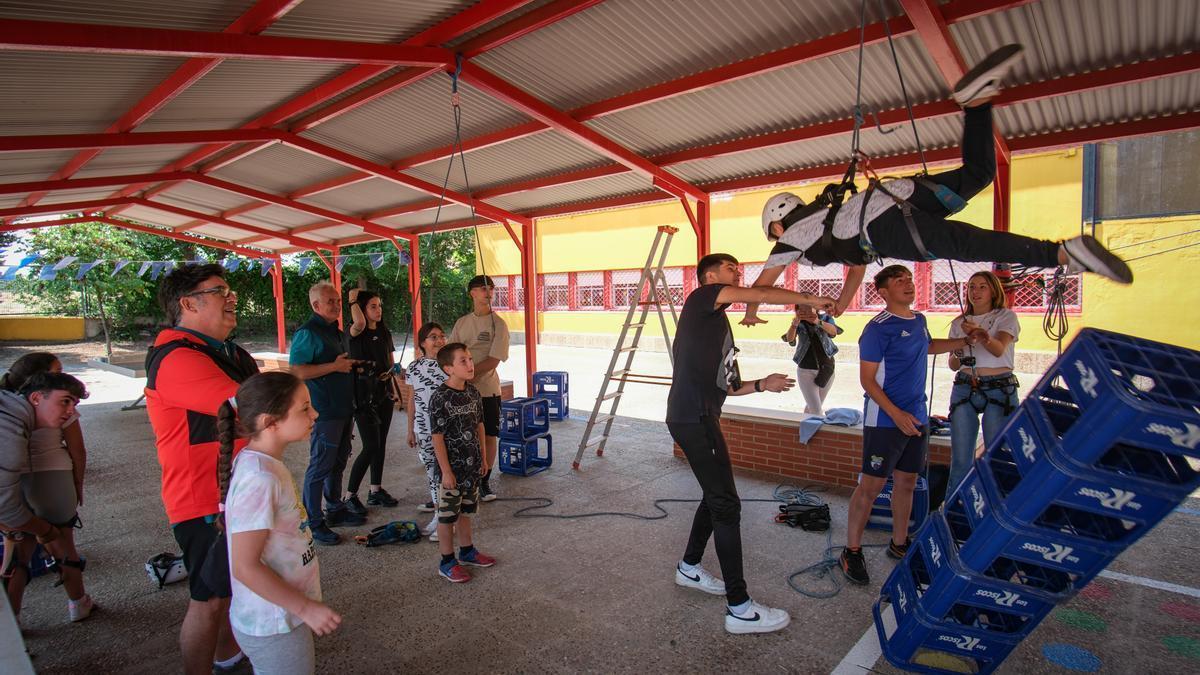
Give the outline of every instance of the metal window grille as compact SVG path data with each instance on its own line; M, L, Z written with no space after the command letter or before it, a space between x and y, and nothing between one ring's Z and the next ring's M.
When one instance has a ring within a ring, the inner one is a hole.
M569 295L568 274L564 273L541 274L544 292L544 305L546 309L567 309L570 303Z
M604 308L604 273L597 271L576 273L576 306L580 309L591 309Z

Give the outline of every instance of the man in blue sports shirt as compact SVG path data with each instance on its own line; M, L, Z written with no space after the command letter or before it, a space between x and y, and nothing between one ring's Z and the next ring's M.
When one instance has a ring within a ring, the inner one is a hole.
M903 265L891 265L880 270L874 277L874 286L886 303L886 309L871 320L860 337L860 380L865 393L862 476L851 498L847 530L847 544L840 558L842 572L851 583L867 584L870 580L860 543L874 502L891 474L893 479L892 504L893 536L887 554L894 559L903 559L908 547L908 527L917 475L924 466L928 445L927 400L925 392L927 356L963 348L978 339L979 326L964 322L965 338L931 339L924 316L911 310L916 291L911 271Z

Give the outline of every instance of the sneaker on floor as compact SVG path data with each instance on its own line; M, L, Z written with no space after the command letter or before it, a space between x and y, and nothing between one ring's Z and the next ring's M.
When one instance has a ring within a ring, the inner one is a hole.
M741 615L734 614L732 610L727 608L725 618L725 628L727 632L735 634L764 633L778 631L786 627L790 622L790 616L783 609L769 608L752 601L749 608Z
M316 544L330 546L339 544L341 540L340 535L332 531L325 522L311 527L311 536Z
M213 675L253 674L253 667L249 659L244 656L231 666L225 667L214 662L212 670Z
M461 564L476 567L486 568L495 565L497 561L493 558L475 549L468 555L460 555L458 560Z
M497 495L488 482L483 482L480 488L480 500L484 502L490 502L496 500L498 496Z
M1133 280L1132 272L1126 263L1109 251L1094 237L1087 235L1081 236L1061 242L1068 259L1068 270L1072 273L1091 272L1123 284L1130 284Z
M68 600L68 607L69 617L71 622L78 622L87 618L97 607L89 595L85 594L78 600Z
M394 507L399 505L399 501L393 497L385 489L381 488L378 490L369 492L367 501L367 505L372 506Z
M953 98L963 108L973 101L993 96L1000 91L1000 82L1023 52L1023 46L1019 44L1008 44L994 51L968 71L955 85L953 91Z
M675 585L695 589L710 594L722 596L726 593L725 585L723 581L697 566L694 572L690 573L684 572L678 564L675 573Z
M418 507L418 511L424 513L433 512L436 510L436 506L432 500L423 504Z
M363 504L356 494L351 494L348 498L343 501L344 508L351 513L360 516L367 516L367 509Z
M325 524L330 527L355 526L361 526L367 522L366 516L353 513L347 507L333 511L325 511Z
M858 585L867 585L870 581L870 577L866 567L865 560L861 548L853 551L847 547L843 549L839 562L842 571L847 580Z
M906 555L911 543L911 537L906 539L905 543L901 545L897 545L894 541L890 541L887 551L888 558L889 557L896 560L902 560Z
M440 541L440 538L436 528L434 528L427 536L428 541L432 543L436 543Z
M471 578L470 574L456 561L452 561L444 565L439 565L438 571L440 576L446 579L452 583L462 583L469 582Z

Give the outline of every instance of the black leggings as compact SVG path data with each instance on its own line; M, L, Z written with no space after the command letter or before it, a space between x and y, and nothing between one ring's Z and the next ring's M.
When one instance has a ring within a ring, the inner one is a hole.
M387 439L394 410L394 402L383 395L375 405L376 412L374 416L368 412L356 413L355 419L362 443L362 449L352 465L346 491L356 494L369 465L371 485L381 485Z
M740 517L741 503L736 488L726 444L717 417L703 417L699 423L667 423L670 434L683 451L702 490L702 498L696 511L683 561L691 565L699 565L710 537L715 538L715 547L726 589L727 605L736 606L750 600L743 572L743 560L740 533Z
M946 219L950 214L949 210L928 187L918 182L908 201L916 208L911 212L914 223L928 252L938 258L964 262L989 262L1018 264L1033 267L1054 267L1058 265L1058 243L990 229L979 228L964 222ZM991 106L987 104L965 110L964 132L961 145L963 165L957 169L929 175L926 180L946 186L965 200L969 200L989 185L994 179L996 168ZM872 243L880 256L915 261L924 259L913 241L900 209L896 207L887 210L868 225L868 232Z

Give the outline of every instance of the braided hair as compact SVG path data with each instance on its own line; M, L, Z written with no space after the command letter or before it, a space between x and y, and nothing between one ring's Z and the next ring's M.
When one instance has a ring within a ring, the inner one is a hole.
M258 425L263 414L268 417L267 423L284 418L290 409L297 389L304 385L300 379L288 372L276 371L255 374L240 385L234 398L221 403L217 415L217 423L219 446L217 473L221 504L225 503L232 471L232 461L235 439L240 438L253 438L262 430ZM220 520L223 528L223 514Z
M19 391L29 378L37 374L49 372L52 366L60 360L53 354L48 352L30 352L17 359L9 368L7 372L0 376L0 389L15 392Z

